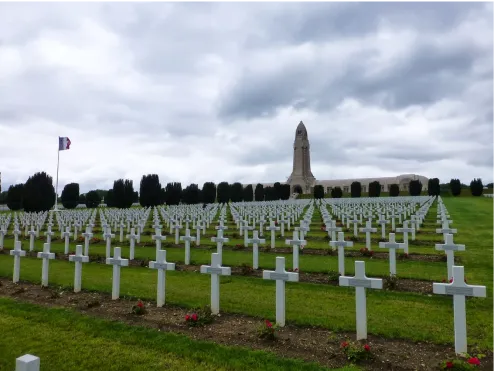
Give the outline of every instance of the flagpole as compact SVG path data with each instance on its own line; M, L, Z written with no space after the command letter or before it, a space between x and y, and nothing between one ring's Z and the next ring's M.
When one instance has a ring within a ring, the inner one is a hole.
M60 145L58 149L57 162L57 167L56 184L56 195L54 211L58 211L57 207L58 201L58 179L59 167L59 163ZM59 140L60 142L60 139Z

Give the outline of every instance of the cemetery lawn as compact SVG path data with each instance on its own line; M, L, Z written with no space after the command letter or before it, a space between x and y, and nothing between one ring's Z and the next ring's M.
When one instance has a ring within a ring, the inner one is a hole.
M308 370L312 371L328 369L317 365L296 360L280 358L270 353L250 350L238 347L228 347L208 342L192 340L183 335L166 332L160 332L148 328L128 325L83 315L67 309L42 307L5 298L0 298L0 326L2 333L0 340L0 370L9 370L15 368L15 358L27 353L33 354L41 358L41 370L214 370ZM338 370L344 371L359 370L353 367L346 367Z

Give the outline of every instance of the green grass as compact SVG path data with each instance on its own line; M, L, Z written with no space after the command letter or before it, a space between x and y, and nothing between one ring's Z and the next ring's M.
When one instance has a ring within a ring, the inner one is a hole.
M484 348L492 349L492 266L493 243L492 200L487 198L464 197L443 199L454 222L453 227L459 229L454 242L466 244L466 252L460 253L469 283L487 285L488 298L475 298L467 301L467 317L469 345L476 344ZM421 341L427 340L438 343L454 343L452 298L439 295L423 295L412 293L368 290L368 324L370 333L390 338L402 338ZM355 331L355 306L353 289L317 284L294 283L287 285L287 321L301 325L315 325L338 331ZM221 292L221 310L271 319L274 315L275 283L256 278L235 276L222 279ZM167 302L188 307L209 304L210 277L192 272L168 272L167 277ZM121 295L155 299L156 272L145 268L122 268ZM438 280L446 277L446 264L415 261L398 261L398 274L404 277L427 278ZM90 263L83 267L83 288L108 292L111 288L111 268L102 264ZM74 268L69 262L51 261L50 283L67 286L72 285ZM319 271L336 269L337 257L301 255L301 269ZM41 260L23 257L21 265L21 279L39 282L41 274ZM224 251L224 265L238 265L251 262L251 253L232 251ZM369 276L386 274L389 265L386 260L367 260L366 269ZM0 276L12 276L12 257L0 255ZM197 262L209 262L211 251L205 252L192 249L192 259ZM183 261L183 249L167 248L168 261ZM272 268L274 264L275 254L261 254L261 265ZM138 248L135 256L154 254L154 248ZM349 273L353 273L353 261L362 258L348 258L346 267ZM435 222L436 214L434 205L427 219ZM313 224L317 225L318 214L314 213ZM92 245L90 251L100 248ZM99 254L104 251L102 245ZM287 259L289 268L291 260Z
M192 340L185 336L136 326L132 326L82 315L70 310L55 308L45 308L0 297L0 326L2 333L0 340L0 370L13 370L15 366L15 358L27 353L33 354L41 358L41 370L160 370L325 370L320 366L300 361L281 358L271 353L249 350L244 348L223 346L208 342ZM356 370L348 367L340 370Z

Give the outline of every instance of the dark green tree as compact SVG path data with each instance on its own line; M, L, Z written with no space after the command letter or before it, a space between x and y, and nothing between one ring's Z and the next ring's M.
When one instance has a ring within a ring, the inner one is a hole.
M350 187L351 189L351 196L352 198L356 198L361 197L362 189L361 183L357 181L354 182L353 181Z
M114 206L118 208L130 208L135 199L135 195L133 187L133 181L131 180L117 179L119 180L114 181L113 190ZM87 196L86 194L86 200ZM87 199L86 203L87 204Z
M291 192L291 188L289 184L282 184L281 187L281 199L283 200L287 200L290 198Z
M86 207L89 208L95 208L99 206L101 202L101 198L99 194L96 190L91 190L93 191L89 191L86 195Z
M263 201L264 199L264 187L262 184L258 183L255 188L255 195L254 197L255 201Z
M182 202L186 204L198 204L200 200L200 190L198 186L198 185L193 183L189 185L183 190L182 195Z
M27 212L37 212L50 210L55 205L55 190L53 184L52 177L44 172L39 172L28 178L28 179L24 185L23 194L23 209Z
M277 200L281 199L281 183L279 182L275 182L273 186L274 190L275 200Z
M341 198L343 195L342 189L339 187L334 187L331 191L331 197L334 198Z
M108 207L116 207L115 204L115 199L113 191L113 189L109 189L105 198L105 203L107 206Z
M369 184L369 191L368 193L369 197L380 197L381 191L381 184L378 182L380 181L374 181L370 183Z
M218 184L217 189L217 199L219 203L228 203L230 199L230 186L228 182L222 182Z
M243 188L243 200L247 202L249 202L253 201L254 197L254 193L253 186L250 184L249 184Z
M438 178L432 178L428 180L428 195L431 196L439 196L440 194L440 182Z
M471 182L470 185L470 189L472 196L481 196L483 193L483 184L481 179L479 177L478 179L474 178Z
M146 207L153 207L161 204L161 191L162 187L157 174L149 174L147 175L143 175L140 183L139 198L139 202L141 206Z
M86 195L84 194L80 194L79 199L79 204L85 204L86 202Z
M320 199L324 198L324 187L321 185L315 185L313 190L313 194L315 199Z
M23 191L24 185L22 184L17 184L15 185L11 185L8 190L6 203L9 209L14 211L21 210L23 207L23 199L24 189Z
M61 202L64 208L67 209L72 209L76 208L79 203L79 197L80 199L79 190L79 184L77 183L70 183L66 185L65 186L61 194Z
M494 184L493 183L489 183L485 186L489 189L493 189Z
M166 184L165 191L165 201L167 205L179 205L180 202L182 197L182 186L180 182L171 182Z
M397 184L391 184L389 190L389 196L391 197L395 197L399 196L400 192L399 185Z
M232 202L241 202L243 199L243 188L241 183L237 182L236 182L232 184L230 188L230 198Z
M202 200L203 202L208 204L213 203L216 201L216 192L217 192L215 183L213 182L205 182L202 188Z
M409 192L410 196L420 196L420 195L422 191L422 183L418 180L411 180L409 184Z
M462 189L462 185L459 179L454 179L454 178L450 180L449 187L452 195L455 196L459 196L461 193Z
M264 197L265 201L272 201L277 200L276 195L275 188L271 186L266 186L268 187L264 187Z

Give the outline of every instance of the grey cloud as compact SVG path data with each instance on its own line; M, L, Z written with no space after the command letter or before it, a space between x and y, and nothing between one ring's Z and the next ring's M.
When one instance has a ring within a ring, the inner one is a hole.
M278 108L294 106L298 100L303 99L303 107L312 107L320 111L329 111L346 98L355 98L367 103L377 104L389 109L398 109L413 105L426 105L445 98L458 95L472 82L469 78L473 64L479 58L493 58L485 52L468 45L461 45L454 49L443 49L435 47L423 40L410 58L399 61L382 75L371 77L367 77L365 61L369 59L369 51L359 52L351 57L343 74L332 80L328 78L328 72L324 70L324 64L320 64L281 68L273 75L255 74L246 70L230 91L223 92L224 99L219 112L221 118L239 117L248 119L276 114ZM486 90L486 94L491 94L492 82L490 92Z
M449 29L454 27L469 15L472 10L482 9L486 3L457 2L453 3L423 2L376 2L374 3L317 3L291 4L286 3L270 12L268 7L267 15L263 18L269 18L269 31L260 36L252 37L247 40L249 46L256 47L276 43L285 44L298 44L308 42L317 42L344 38L361 36L376 31L383 21L389 24L401 26L408 25L423 31L431 30L435 31Z

